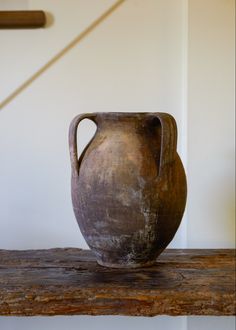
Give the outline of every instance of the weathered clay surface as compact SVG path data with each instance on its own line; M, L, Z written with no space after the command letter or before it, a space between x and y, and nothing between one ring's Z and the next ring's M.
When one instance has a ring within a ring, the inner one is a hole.
M235 299L235 250L165 250L159 257L154 265L150 267L137 269L119 269L105 268L98 265L91 251L70 248L68 249L32 250L24 251L12 251L0 250L0 315L24 315L28 316L39 315L77 315L81 314L98 315L134 315L138 316L171 315L235 315L236 304Z
M184 211L186 198L186 180L184 170L180 159L176 151L177 137L177 130L174 118L168 114L160 113L91 113L77 116L72 122L70 129L70 148L72 167L72 198L74 210L80 228L88 244L95 254L99 264L112 267L137 267L150 265L172 240L179 226ZM78 160L77 155L76 133L79 122L85 118L89 118L97 124L97 132Z

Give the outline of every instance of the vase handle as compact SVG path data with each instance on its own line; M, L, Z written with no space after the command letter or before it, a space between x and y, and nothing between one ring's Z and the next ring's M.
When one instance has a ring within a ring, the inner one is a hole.
M167 164L169 164L174 161L176 156L177 142L177 126L174 117L169 114L165 113L155 113L155 117L157 117L161 125L161 147L160 158L159 171L159 175L160 175Z
M80 114L78 115L71 121L69 129L69 146L71 165L72 171L72 175L78 175L79 173L79 163L78 159L77 142L77 131L79 123L84 119L89 119L93 121L96 125L95 117L96 119L96 113L86 113L84 114Z

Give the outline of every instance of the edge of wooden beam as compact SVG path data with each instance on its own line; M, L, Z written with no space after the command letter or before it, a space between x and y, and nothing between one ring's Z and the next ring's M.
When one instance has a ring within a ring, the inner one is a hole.
M32 11L0 11L0 29L21 29L40 28L45 26L46 22L46 15L44 11L40 10L36 10Z

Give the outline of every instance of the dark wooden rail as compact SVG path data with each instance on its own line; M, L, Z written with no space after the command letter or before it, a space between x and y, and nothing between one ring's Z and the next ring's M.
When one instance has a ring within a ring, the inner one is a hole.
M45 26L46 22L46 16L44 12L40 10L36 11L37 10L33 11L0 11L0 28L3 29L9 29L30 28L39 28Z
M70 248L61 249L16 251L0 250L0 315L77 315L81 314L100 315L134 315L138 316L171 315L235 315L235 250L165 250L158 259L156 265L148 268L138 269L109 269L98 266L91 251Z

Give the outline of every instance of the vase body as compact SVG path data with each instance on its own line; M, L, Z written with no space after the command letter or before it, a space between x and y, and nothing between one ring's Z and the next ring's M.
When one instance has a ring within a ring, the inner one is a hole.
M163 251L173 238L180 224L185 207L186 199L186 179L184 169L176 150L177 136L177 130L174 118L168 114L162 113L114 113L95 113L78 115L71 123L69 140L72 169L72 200L74 212L81 231L87 243L96 256L97 262L102 266L123 268L128 267L141 267L153 264L159 254ZM89 118L97 124L97 131L78 159L76 135L78 124L83 118Z

